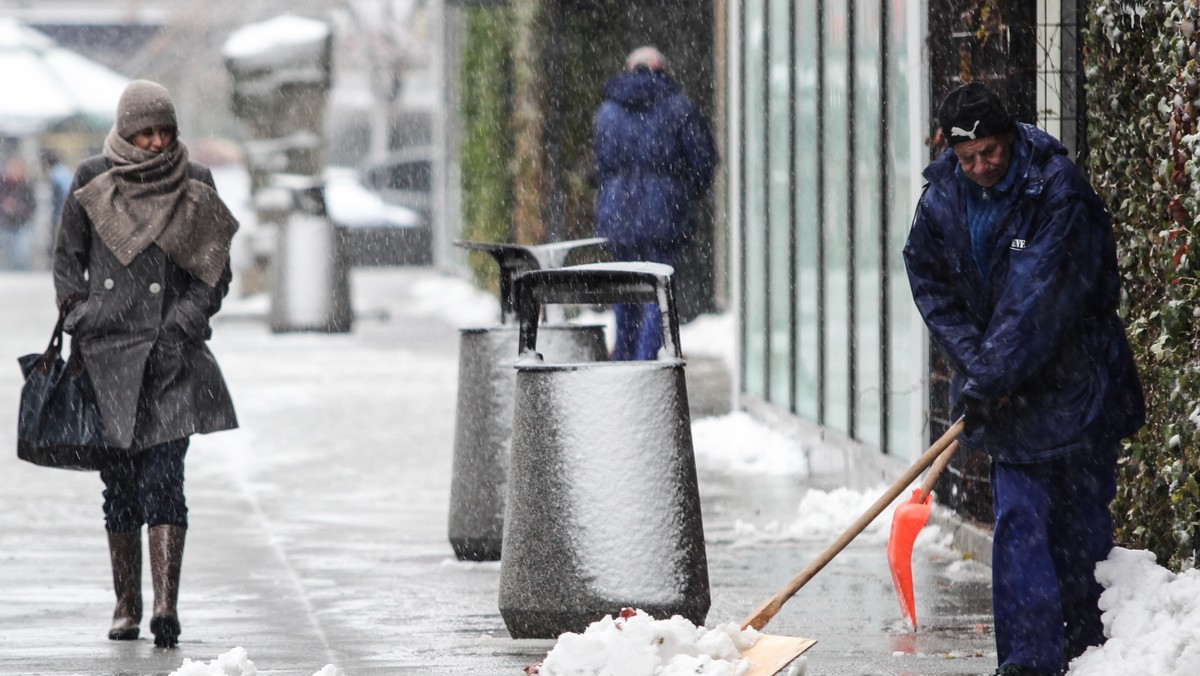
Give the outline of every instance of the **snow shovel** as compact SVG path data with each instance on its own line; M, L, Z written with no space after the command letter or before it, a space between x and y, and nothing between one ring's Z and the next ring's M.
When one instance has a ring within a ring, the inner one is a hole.
M911 497L896 508L887 545L887 557L894 585L904 618L916 630L916 623L911 562L915 539L928 521L932 506L931 493L940 475L958 449L957 439L939 457L927 473L920 487L913 490Z
M741 623L741 629L752 628L760 630L781 610L783 605L834 558L935 461L957 438L964 427L961 418L939 439L870 507L844 532L806 567L775 594L764 602ZM749 659L754 666L746 676L770 676L782 670L816 642L812 639L764 634L755 644L742 652L742 656Z

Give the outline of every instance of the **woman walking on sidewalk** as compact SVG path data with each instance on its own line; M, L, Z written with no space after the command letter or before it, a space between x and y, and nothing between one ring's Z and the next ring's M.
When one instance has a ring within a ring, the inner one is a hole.
M190 435L236 428L237 424L231 399L217 363L204 342L212 335L208 319L218 311L231 281L229 246L238 224L216 193L209 169L188 160L187 148L178 140L175 107L165 87L141 79L130 84L120 98L115 124L105 140L103 153L80 163L65 203L55 249L54 277L58 302L69 309L65 325L82 357L96 393L107 443L112 447L114 458L102 471L104 510L117 603L108 637L116 641L138 639L142 614L141 583L141 527L147 524L154 599L151 627L157 647L175 647L181 628L176 607L187 518L183 487L184 461Z

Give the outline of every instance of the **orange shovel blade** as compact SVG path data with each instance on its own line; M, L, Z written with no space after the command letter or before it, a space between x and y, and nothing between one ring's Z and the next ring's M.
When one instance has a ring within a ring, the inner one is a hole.
M913 547L917 536L928 520L931 510L931 498L928 493L921 501L922 489L916 488L909 499L896 508L887 545L887 556L895 589L905 620L916 630L915 606L911 564Z

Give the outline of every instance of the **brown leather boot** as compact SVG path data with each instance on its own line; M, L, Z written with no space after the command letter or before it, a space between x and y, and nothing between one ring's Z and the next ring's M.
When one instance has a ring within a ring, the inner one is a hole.
M108 540L113 577L113 585L117 600L108 636L109 640L136 640L139 636L143 609L141 589L142 559L141 529L130 533L108 533Z
M155 646L165 648L176 647L181 628L177 612L177 603L182 559L186 529L180 526L160 525L149 528L149 547L151 568L155 598L150 628L155 637Z

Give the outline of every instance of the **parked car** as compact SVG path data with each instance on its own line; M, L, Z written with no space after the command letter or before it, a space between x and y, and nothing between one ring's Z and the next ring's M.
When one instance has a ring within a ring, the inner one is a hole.
M330 167L324 172L326 209L331 220L337 227L342 238L345 254L350 265L369 266L396 265L429 265L432 261L431 229L427 218L418 210L388 202L378 193L362 184L356 169L341 167Z

